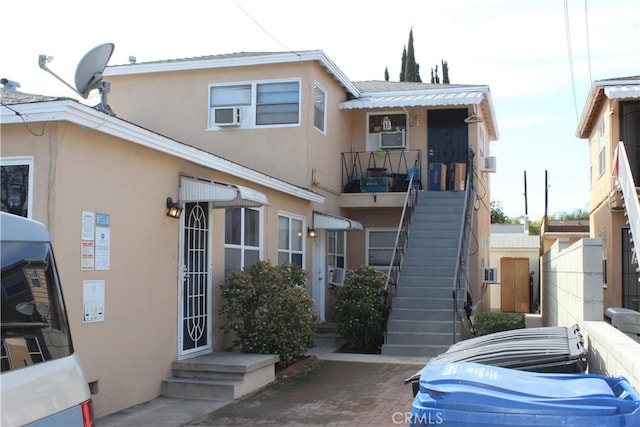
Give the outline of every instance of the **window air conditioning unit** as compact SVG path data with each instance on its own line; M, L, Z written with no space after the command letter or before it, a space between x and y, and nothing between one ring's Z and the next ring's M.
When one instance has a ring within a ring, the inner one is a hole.
M406 142L405 133L404 129L399 131L383 131L379 133L379 146L381 149L385 149L406 148Z
M482 271L482 283L497 283L497 268L484 268L483 266Z
M335 286L343 286L346 274L346 269L342 268L339 268L335 267L331 273L330 276L329 284Z
M241 122L241 107L218 107L213 110L214 125L223 127L226 126L240 126Z
M496 157L492 156L488 157L486 157L482 158L483 162L481 165L481 171L486 172L495 173L496 171Z

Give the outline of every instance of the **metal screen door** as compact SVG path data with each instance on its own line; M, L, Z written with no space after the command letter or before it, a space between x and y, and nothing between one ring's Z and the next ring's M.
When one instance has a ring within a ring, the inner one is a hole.
M183 215L184 219L183 237L181 290L179 340L180 338L180 356L196 353L206 352L211 349L210 335L211 325L211 298L210 267L211 263L210 252L209 204L200 203L186 203Z

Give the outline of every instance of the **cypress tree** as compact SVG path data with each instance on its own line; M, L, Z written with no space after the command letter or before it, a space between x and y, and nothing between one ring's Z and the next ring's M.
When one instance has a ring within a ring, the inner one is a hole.
M448 69L448 62L443 60L441 60L442 65L443 83L444 84L448 84L450 83Z
M418 78L416 70L415 51L414 53L413 37L412 28L410 31L408 45L407 50L405 72L404 77L404 81L410 82L414 82L418 81Z
M401 65L401 69L399 79L399 81L405 81L406 62L407 58L407 53L406 46L403 46L402 60Z
M389 81L389 76L388 67L385 67L384 76L385 81Z

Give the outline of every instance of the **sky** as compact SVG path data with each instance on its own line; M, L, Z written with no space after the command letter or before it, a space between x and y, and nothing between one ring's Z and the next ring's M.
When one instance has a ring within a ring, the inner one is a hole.
M144 2L115 0L101 4L80 0L21 0L4 9L1 26L4 40L0 56L0 76L20 83L21 92L79 98L75 93L37 66L40 53L55 57L47 67L73 85L76 66L85 53L101 43L112 42L116 47L108 65L126 64L130 55L141 62L237 52L323 50L350 81L383 80L386 66L392 80L398 80L403 47L407 45L409 32L413 30L415 55L424 82L430 81L430 69L444 60L448 62L451 83L489 85L499 129L499 139L491 144L491 155L497 157L497 172L491 175L491 199L500 203L506 216L519 217L525 215L525 173L529 220L538 220L545 214L545 175L548 186L548 215L588 209L589 173L588 142L574 136L593 80L640 75L640 0L326 0L315 2L296 0L193 0Z

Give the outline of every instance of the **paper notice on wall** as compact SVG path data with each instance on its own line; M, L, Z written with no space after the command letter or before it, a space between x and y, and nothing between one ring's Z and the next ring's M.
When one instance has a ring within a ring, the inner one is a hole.
M93 241L81 241L81 271L87 271L94 270L95 266L94 243Z
M95 254L95 270L110 270L110 227L96 227Z
M105 280L85 280L83 283L83 323L87 323L100 322L104 321L105 297Z
M82 211L82 219L81 240L86 241L94 241L95 223L95 212Z

